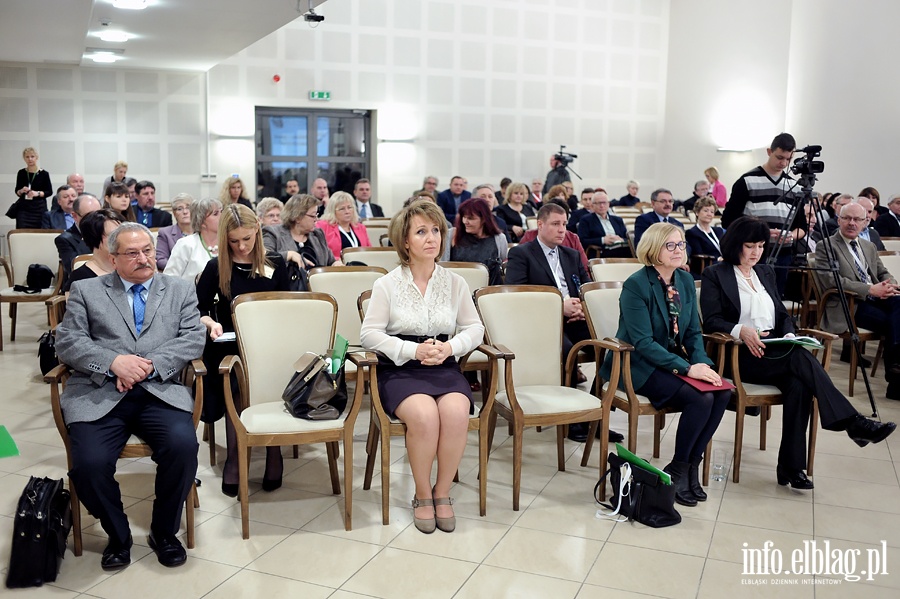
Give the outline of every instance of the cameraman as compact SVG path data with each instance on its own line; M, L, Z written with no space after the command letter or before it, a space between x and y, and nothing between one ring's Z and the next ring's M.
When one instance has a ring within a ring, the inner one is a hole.
M550 156L550 165L551 169L546 176L544 185L542 191L542 195L546 195L553 186L562 184L571 181L569 173L565 165L558 159L557 154L555 154Z

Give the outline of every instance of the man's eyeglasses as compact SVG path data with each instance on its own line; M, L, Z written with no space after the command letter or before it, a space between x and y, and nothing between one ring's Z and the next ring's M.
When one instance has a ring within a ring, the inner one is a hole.
M868 219L864 217L851 217L841 216L840 219L845 221L857 223L862 223L867 221Z
M686 247L686 242L681 241L679 242L666 242L664 245L665 249L671 252L676 250L676 248L683 251Z
M142 255L148 259L154 257L156 252L155 248L149 247L139 251L137 250L132 250L127 252L114 254L118 256L123 256L131 261L135 261Z

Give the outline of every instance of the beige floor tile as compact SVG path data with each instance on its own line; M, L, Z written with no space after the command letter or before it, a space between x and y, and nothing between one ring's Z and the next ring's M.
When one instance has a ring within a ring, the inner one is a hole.
M18 439L18 430L11 426L7 426L8 430L12 435L19 450L19 455L17 456L0 459L0 472L27 474L32 466L55 456L64 455L64 451L59 447L57 447L30 442Z
M868 586L883 587L895 589L895 594L900 588L900 576L896 575L895 565L897 551L891 547L884 548L882 544L874 545L852 541L816 538L816 547L834 554L836 550L844 554L845 560L849 558L851 551L856 555L856 565L852 572L860 576L859 580L853 581L841 575L822 575L817 578L840 579L845 589L856 588L860 586ZM863 571L871 574L862 575ZM885 553L887 557L883 560Z
M900 514L900 488L895 483L887 485L856 481L848 481L842 478L831 478L823 476L816 476L815 481L816 504L821 504Z
M816 599L844 599L848 597L853 597L853 599L896 599L898 590L889 588L856 583L842 582L840 584L816 585L815 595Z
M585 581L589 584L664 597L679 598L695 597L699 584L704 562L703 558L681 555L648 549L615 544L607 542Z
M118 599L138 595L143 599L170 599L175 596L181 599L201 598L239 570L234 567L189 557L185 564L177 568L167 568L158 563L154 553L132 563L129 567L89 589L88 594L105 599Z
M300 490L290 487L283 487L273 492L258 491L249 496L249 517L251 521L251 535L253 527L252 522L258 522L290 528L298 529L335 504L339 500L343 503L343 496L323 495ZM240 519L241 515L240 503L236 501L221 513Z
M795 549L803 547L803 542L812 538L808 535L759 528L751 526L743 526L719 522L715 527L707 558L724 561L743 563L743 555L744 544L753 549L761 549L768 540L774 543L773 547L782 551L784 555L789 555Z
M719 513L718 521L742 525L751 525L774 530L779 530L813 535L813 510L812 505L805 502L773 498L768 498L740 493L734 493L726 490Z
M603 546L602 542L559 534L513 527L483 562L488 565L574 581L583 581ZM534 551L538 546L540 551Z
M237 597L244 599L269 599L281 597L292 597L308 599L324 599L328 597L333 597L333 589L326 587L318 586L290 579L246 570L241 570L233 576L225 581L204 597L208 599L233 599Z
M299 531L247 566L247 569L337 589L382 549L379 546L330 536ZM340 559L329 560L327 568L317 566L324 556L340 556Z
M389 544L392 548L466 561L481 563L510 528L506 525L466 518L457 517L456 530L450 534L439 532L427 535L417 530L413 524L408 526Z
M147 538L149 534L152 515L153 499L137 501L131 505L125 506L125 513L128 518L130 528L135 544L144 545L148 544ZM84 534L97 536L106 539L107 535L97 520L93 519L94 524L86 526L83 518L82 529ZM199 528L202 523L215 515L201 510L195 510L195 526ZM183 512L180 535L184 535L186 528L186 521ZM86 510L82 507L82 515L87 514ZM199 535L196 542L201 542Z
M777 480L775 468L760 468L748 466L743 466L741 470L740 482L735 484L730 477L725 482L725 488L728 493L735 493L755 495L766 497L810 503L814 500L811 492L794 489L788 485L782 486L777 484Z
M863 451L845 455L825 454L817 455L815 463L815 476L842 478L848 481L856 481L880 484L898 484L897 475L893 469L882 460L872 459L863 455Z
M707 520L683 518L681 523L674 526L658 529L651 528L638 523L618 522L607 540L611 543L626 545L701 557L706 557L709 550L711 540L716 524ZM680 512L684 512L692 508L683 508Z
M486 513L484 517L480 517L479 498L479 489L476 481L471 484L463 482L454 485L451 489L451 495L455 500L454 508L456 515L474 519L482 519L486 521L510 525L518 520L537 495L528 492L523 489L520 494L520 510L515 512L512 508L512 485L500 483L493 480L493 464L489 464L486 505Z
M452 597L465 582L476 568L476 564L457 560L405 551L388 547L384 549L343 585L341 589L385 599L406 599L413 597L420 599L439 599Z
M543 598L566 599L576 597L580 587L580 583L483 565L472 574L453 599L494 599L502 597L529 598Z
M715 494L708 491L708 499L704 502L699 502L695 507L687 507L676 504L675 506L677 510L681 515L683 519L696 519L708 521L716 521L720 511L723 497L722 493Z
M818 537L825 539L841 539L877 545L882 540L886 540L889 546L900 548L900 516L894 514L842 507L821 505L815 508L815 530Z
M241 519L223 515L216 515L197 526L196 532L197 540L196 547L191 552L192 556L214 562L240 567L246 566L292 534L295 530L256 522L252 526L250 539L242 539Z
M604 587L588 584L584 584L575 599L645 599L655 596L642 593L635 593L618 589L613 589L608 587Z
M592 503L568 500L555 497L547 497L543 494L534 500L516 522L515 527L556 533L602 541L606 541L616 525L613 521L596 517L596 505Z
M742 564L707 559L699 592L696 596L700 599L721 599L725 597L735 599L767 597L791 599L812 599L817 591L812 584L801 584L803 580L812 580L812 577L782 576L766 576L762 575L744 576ZM776 584L774 580L796 582L798 584Z
M303 530L382 546L386 545L412 523L412 510L396 507L390 507L390 521L388 525L382 525L382 516L381 505L367 502L354 501L352 509L352 531L346 531L344 521L344 503L341 499L339 502L303 526Z

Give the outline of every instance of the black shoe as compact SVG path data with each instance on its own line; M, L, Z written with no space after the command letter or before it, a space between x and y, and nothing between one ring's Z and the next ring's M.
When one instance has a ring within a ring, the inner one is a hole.
M223 478L221 485L221 490L223 494L227 496L232 498L237 497L239 489L239 485L226 483Z
M864 356L860 355L857 362L859 367L866 368L870 368L872 364L870 360ZM850 363L851 351L853 351L848 349L841 352L840 361L847 363Z
M156 536L151 532L148 538L150 548L156 552L159 563L167 567L176 567L185 563L186 559L186 552L182 544L174 535L166 536Z
M691 492L698 501L702 502L707 500L708 496L702 487L699 478L699 467L703 457L699 457L691 460L689 466L688 475L689 487Z
M697 505L697 500L694 495L690 490L688 472L690 464L683 462L672 461L663 470L671 475L673 485L675 486L675 500L678 504L689 507L693 507Z
M101 568L106 571L111 571L123 569L131 564L130 553L130 549L133 543L130 534L125 546L110 541L104 550L101 559Z
M813 482L808 478L803 470L790 470L779 465L776 470L777 480L779 485L784 486L789 484L793 488L803 490L812 490L814 487Z
M568 432L567 437L568 439L578 443L583 443L587 441L590 423L576 423L568 425Z
M608 436L607 438L609 443L622 443L625 438L623 434L611 429L608 432ZM599 425L594 438L600 439L602 435L602 430Z
M280 477L276 479L271 480L264 477L262 483L262 489L267 492L271 492L278 489L282 486L282 478Z
M883 423L872 420L861 415L857 415L855 419L851 422L846 430L848 435L855 443L861 447L865 447L868 443L876 443L880 442L889 436L896 428L896 424L892 422Z

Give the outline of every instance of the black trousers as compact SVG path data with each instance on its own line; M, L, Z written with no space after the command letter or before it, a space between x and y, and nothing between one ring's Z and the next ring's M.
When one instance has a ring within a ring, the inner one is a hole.
M564 322L563 333L563 350L562 359L564 365L574 345L581 341L592 338L586 320L578 320L570 322ZM594 355L594 351L592 347L588 347L583 350L592 359ZM577 377L573 375L571 385L573 388L577 386ZM594 389L592 384L591 389Z
M827 430L845 430L850 418L859 413L836 387L817 359L808 351L796 346L788 353L779 357L768 355L761 358L754 357L745 347L740 347L739 358L742 380L751 383L775 385L782 392L783 410L783 427L778 459L778 464L787 469L805 469L807 465L806 434L810 416L813 396L817 398L822 427Z
M882 299L868 300L859 303L855 315L857 326L886 333L889 345L895 345L900 344L900 298L896 297Z
M709 392L701 392L668 371L657 368L637 391L640 395L645 395L658 410L663 407L681 410L676 436L674 461L688 462L702 457L707 445L717 429L731 397L731 390Z
M155 536L175 535L179 531L183 506L196 475L198 444L191 414L174 408L137 386L131 391L106 415L97 421L72 423L69 427L69 433L73 466L69 474L74 482L79 498L89 512L99 519L111 542L124 545L131 533L122 503L120 488L114 476L118 457L131 434L136 434L152 448L157 470L151 528Z

